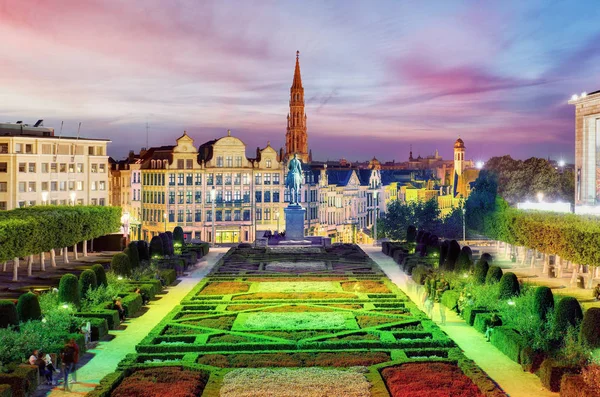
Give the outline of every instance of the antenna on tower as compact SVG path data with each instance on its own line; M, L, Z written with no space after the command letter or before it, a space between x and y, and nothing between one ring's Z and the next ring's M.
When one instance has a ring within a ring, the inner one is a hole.
M149 127L147 117L146 120L146 148L150 147L148 145L148 141L149 137L148 130Z
M80 135L80 130L82 122L79 122L77 136L77 140L79 139Z

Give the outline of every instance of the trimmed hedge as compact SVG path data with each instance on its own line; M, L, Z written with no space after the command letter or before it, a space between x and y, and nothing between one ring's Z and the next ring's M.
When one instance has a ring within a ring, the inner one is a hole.
M42 316L41 310L39 302L37 295L30 292L28 292L19 296L18 302L16 307L18 315L20 322L25 322L35 320L40 320Z
M492 313L477 313L475 316L473 327L478 331L482 333L485 333L491 321L491 319Z
M481 313L488 313L489 311L488 309L481 307L466 306L463 310L461 314L465 321L467 323L471 326L475 325L474 324L476 314Z
M95 274L96 276L97 286L104 285L106 288L108 285L108 283L104 267L100 264L94 264L91 269Z
M499 282L503 276L503 272L501 268L497 266L490 266L488 270L486 275L485 284L491 284Z
M459 243L455 240L451 240L448 247L448 253L445 262L445 269L451 271L455 269L457 260L460 254L461 250Z
M600 308L596 307L592 307L586 311L581 324L580 335L580 339L586 342L590 347L595 348L600 348Z
M12 397L12 391L10 385L6 384L0 384L0 397Z
M163 258L165 254L163 248L163 243L161 237L157 236L154 236L151 240L149 250L150 248L150 258L154 259L158 259Z
M138 250L138 256L141 261L148 261L150 258L149 247L148 243L144 240L139 240L137 241L136 242L136 246Z
M90 339L93 341L97 341L101 339L108 334L108 324L105 318L86 318L85 321L89 321L91 326L91 334Z
M474 281L479 284L484 284L486 279L487 273L489 271L489 267L488 262L484 261L480 259L476 264L474 270Z
M139 267L140 265L140 261L139 252L137 246L137 242L133 241L128 244L127 251L126 255L127 254L130 260L130 264L133 269Z
M472 250L467 246L463 246L457 260L457 263L456 270L461 271L470 271L473 265L472 256Z
M184 243L184 234L183 229L179 226L178 226L174 228L173 233L173 240L174 252L179 255L183 252L182 251Z
M129 258L126 254L122 253L117 253L119 254L114 255L111 262L111 269L115 274L120 276L127 277L131 276L131 266Z
M445 306L450 309L454 308L457 304L460 294L458 291L452 290L446 290L442 295L441 299L441 303Z
M4 384L9 385L12 392L12 397L23 397L33 395L38 386L39 379L37 366L27 365L18 365L12 373L0 373L0 384Z
M174 283L176 281L177 277L176 271L172 269L168 269L160 271L160 275L163 279L165 281L165 285L170 285Z
M541 320L545 320L547 316L547 313L554 311L554 299L553 294L550 288L545 286L538 286L534 292L534 308L535 312Z
M80 275L78 283L80 295L82 298L86 296L90 288L92 289L96 289L98 285L97 282L96 274L93 270L89 269L83 271Z
M62 276L59 283L59 302L70 303L78 307L80 306L80 299L78 281L77 277L74 275L69 273Z
M600 397L600 390L592 390L585 382L582 376L577 374L567 373L562 376L560 384L560 397Z
M141 295L134 293L126 295L122 299L122 303L124 307L126 316L131 317L142 309L143 303Z
M490 337L491 344L498 348L503 353L512 360L520 364L520 351L529 343L523 339L523 337L512 328L505 326L499 326L494 328L494 330L491 334L491 339Z
M415 282L421 285L423 285L424 284L427 277L431 272L431 268L428 267L424 265L418 265L412 272L412 277Z
M499 291L499 299L510 299L511 297L518 296L520 292L520 288L519 285L518 280L515 274L511 272L503 274L500 280Z
M99 308L89 312L80 312L74 313L75 317L92 319L93 318L97 318L105 320L109 329L115 329L119 326L120 322L118 311L99 307ZM110 302L104 305L109 306Z
M576 298L572 297L563 297L557 304L555 308L554 328L556 332L561 333L566 331L569 326L575 327L583 318L582 308Z
M563 366L551 359L546 359L541 365L539 372L539 376L543 386L553 392L557 392L560 390L561 380L563 375L567 374L578 373L580 368L574 367Z
M0 300L0 328L6 328L9 326L18 326L19 320L17 310L15 305L13 301L9 300Z

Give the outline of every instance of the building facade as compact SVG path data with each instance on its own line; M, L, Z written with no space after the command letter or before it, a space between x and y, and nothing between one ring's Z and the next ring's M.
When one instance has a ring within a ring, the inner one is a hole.
M54 136L54 130L50 128L5 123L0 125L0 210L5 210L36 205L109 205L109 167L106 149L109 140L59 136Z

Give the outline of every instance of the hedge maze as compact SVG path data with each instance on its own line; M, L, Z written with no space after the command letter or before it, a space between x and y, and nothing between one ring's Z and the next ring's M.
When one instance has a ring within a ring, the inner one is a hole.
M97 391L97 395L107 395L126 377L137 371L160 367L176 367L188 371L196 371L203 379L209 375L202 396L290 395L320 396L324 395L371 396L389 396L395 386L386 383L382 371L387 368L407 365L411 363L444 363L467 376L479 392L471 395L501 396L506 395L473 362L465 358L460 349L393 284L359 247L351 245L339 245L334 247L303 250L291 248L272 250L261 248L235 248L230 250L207 276L137 346L137 354L129 356L120 363L118 372L108 376ZM297 378L306 380L293 383L287 381ZM305 385L307 376L313 383Z

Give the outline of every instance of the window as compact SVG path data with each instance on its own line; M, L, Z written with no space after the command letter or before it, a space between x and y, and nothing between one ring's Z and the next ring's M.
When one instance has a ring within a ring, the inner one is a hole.
M95 151L94 149L96 149L92 146L89 146L88 149L88 155L94 155Z
M216 166L219 167L223 167L223 157L221 156L217 156L217 162Z
M230 190L226 191L225 192L225 200L223 201L227 202L231 202L232 200L232 191L228 191Z
M222 203L223 201L223 192L222 190L218 190L217 192L216 190L216 202L218 203Z
M35 173L36 171L36 163L28 163L28 172L31 173Z
M25 201L19 201L18 204L19 208L24 208L25 206Z
M96 181L92 181L91 184L91 188L89 188L93 191L94 191L98 190L96 189L97 185Z
M271 192L269 191L265 191L264 194L264 202L267 203L271 202Z
M235 210L234 213L234 221L240 221L241 219L241 210Z
M227 156L226 159L226 167L230 168L233 167L233 157L231 156Z
M255 176L255 185L260 185L262 181L262 174L260 173L256 173Z
M104 198L100 198L99 201L99 205L101 206L105 206L105 200Z
M28 191L31 192L35 192L36 190L36 182L29 182L28 185Z
M196 222L201 222L201 217L202 211L200 209L196 209L195 211L195 215L194 220Z
M241 192L240 190L236 190L234 193L234 201L238 203L241 202Z
M84 169L84 167L83 163L77 163L76 167L77 173L83 173Z
M7 173L7 163L5 162L0 162L0 173Z
M186 169L193 169L193 160L191 159L187 159L186 162Z
M50 172L53 173L57 173L57 163L50 163Z
M267 159L266 162L266 166L267 168L271 168L271 159Z
M15 153L23 153L23 144L19 143L16 143L15 146Z
M200 191L196 191L195 194L195 203L198 204L202 204L202 192Z
M95 164L91 164L91 173L96 173L98 172L97 167L99 165Z
M202 174L198 174L200 173L196 174L195 175L195 185L197 186L201 186L202 184Z
M269 173L265 173L264 176L264 184L266 185L270 185L271 183L271 174Z
M240 185L241 183L241 173L235 173L234 176L234 185Z
M67 171L67 164L65 163L60 163L59 166L60 173L66 173Z
M8 143L1 143L0 146L0 154L8 154Z
M186 222L192 222L192 213L191 209L186 209Z
M106 171L106 164L99 164L99 172L101 173L105 173Z
M18 187L19 185L19 192L26 192L26 182L19 182Z
M0 210L6 210L7 208L7 202L3 201L0 201Z
M280 202L280 192L278 191L273 191L272 196L272 200L275 204L276 203Z
M49 171L49 164L47 163L42 163L41 166L41 172L44 173L48 173Z
M250 210L244 210L243 213L243 220L246 221L250 221Z
M250 192L249 190L245 190L244 192L244 196L243 199L244 203L250 203Z
M250 183L250 175L248 173L244 173L243 176L243 184L245 185L249 185Z
M25 147L25 153L30 154L32 154L33 153L32 144L26 144Z
M170 175L169 173L169 186L175 186L175 174L171 173Z
M76 189L79 191L83 191L83 181L77 181L76 185Z
M69 171L67 172L72 173L76 172L75 171L75 164L73 163L69 163Z
M255 217L255 218L257 221L262 220L262 210L261 208L256 208Z
M274 173L273 176L273 185L279 185L280 183L280 174L278 173Z
M228 173L226 173L225 176L225 185L231 185L232 183L232 174Z
M21 173L25 173L26 171L26 163L19 163L19 172Z
M51 189L51 191L57 191L58 189L58 182L54 181L50 183Z
M177 168L180 169L184 169L184 160L182 159L178 159L177 162Z
M266 208L264 211L264 220L270 220L271 218L271 210L270 208Z
M7 192L7 182L0 182L0 192Z
M236 167L242 167L242 156L236 156Z
M177 218L177 222L183 222L184 212L184 210L182 209L178 209Z
M192 186L193 184L193 174L189 173L187 173L186 176L186 185L188 186Z
M211 174L207 174L207 185L210 186L214 184L214 177L213 179L214 174L210 173Z
M175 204L175 193L174 191L170 191L169 194L169 204Z
M184 174L182 173L178 173L177 179L178 183L179 186L183 186L184 184Z
M105 189L105 181L99 181L99 189L100 191L104 191Z
M182 191L178 191L178 204L183 204L184 200L184 192Z
M262 202L262 192L260 191L256 191L255 194L255 202L258 203Z
M71 191L75 190L75 181L69 181L68 183L68 187L69 191Z
M219 174L221 173L217 174L216 175L216 182L215 184L220 186L221 185L223 184L223 174Z
M215 212L215 221L222 221L223 219L222 214L222 210L218 210L216 211Z
M224 215L224 221L231 221L231 214L232 216L231 210L225 210L224 213L225 217Z
M193 202L192 200L193 196L193 192L190 190L189 189L186 193L186 204L192 204Z

